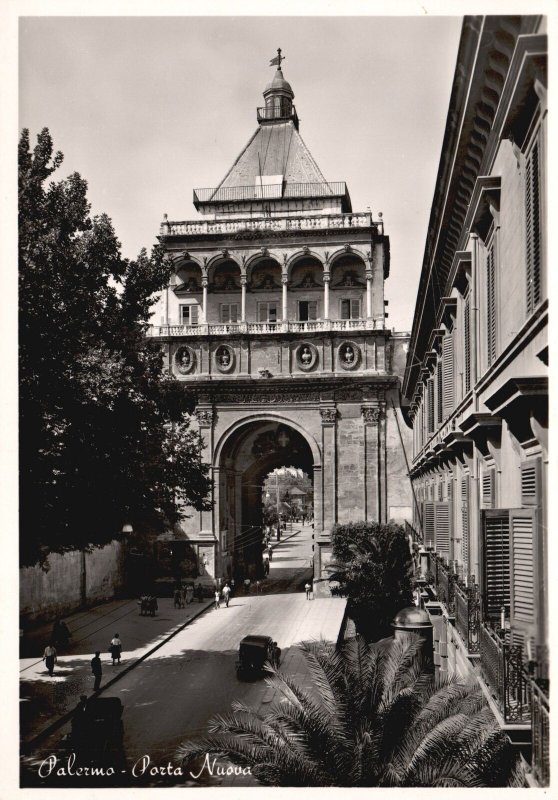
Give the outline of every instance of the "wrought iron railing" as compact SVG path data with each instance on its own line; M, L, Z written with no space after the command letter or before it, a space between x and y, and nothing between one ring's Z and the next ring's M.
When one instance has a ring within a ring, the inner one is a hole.
M534 776L540 786L548 786L550 777L549 734L549 699L547 689L548 681L539 681L530 676L528 682L531 705L532 748L531 765Z
M413 542L423 544L423 538L422 531L407 521L405 521L405 530L408 536L410 536Z
M480 626L480 662L482 674L496 703L506 723L525 723L530 721L531 714L528 693L527 681L523 667L522 649L521 645L512 644L504 638L508 635L489 628L485 621Z
M454 609L454 598L455 576L449 566L447 566L441 558L437 556L435 560L436 569L435 573L436 583L436 588L439 600L445 605L449 613L453 615Z
M271 106L257 107L257 117L258 121L281 120L289 119L296 116L296 110L294 105L280 107Z
M193 193L193 201L196 208L201 203L223 203L264 199L292 198L333 197L345 197L347 190L345 182L291 183L266 184L262 181L246 186L219 187L195 189Z
M454 585L454 594L455 626L463 639L467 647L468 655L478 655L480 650L479 632L480 626L480 597L479 588L474 582L474 578L469 580L469 585L465 586L456 581Z

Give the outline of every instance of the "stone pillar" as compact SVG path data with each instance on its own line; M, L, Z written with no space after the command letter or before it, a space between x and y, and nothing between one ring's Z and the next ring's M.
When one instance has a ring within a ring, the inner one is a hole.
M199 404L196 409L195 414L198 420L200 431L204 445L202 455L202 460L211 466L213 462L213 436L214 412L212 406ZM200 535L215 537L215 526L214 514L215 508L215 486L218 486L218 481L216 481L213 488L211 498L213 502L212 510L199 512L200 524Z
M241 322L244 323L246 322L246 290L247 280L246 276L241 276Z
M203 292L202 301L202 314L203 322L207 324L207 294L208 282L207 278L202 278L202 288Z
M378 491L380 502L380 508L379 521L385 524L388 520L387 495L387 446L386 427L387 423L386 412L386 404L383 400L380 404L378 430Z
M364 486L365 498L365 520L373 522L378 522L380 518L380 500L378 474L379 421L380 411L379 406L362 406L361 408L364 424L365 470Z
M384 293L384 243L378 243L374 245L373 262L372 297L372 315L375 328L383 329L385 320Z
M323 490L322 494L323 510L323 530L328 533L337 520L337 511L336 506L337 502L336 469L336 424L337 410L334 404L330 403L319 408L322 420L322 443L323 463L322 480Z
M372 285L373 273L370 258L370 267L365 271L366 281L366 318L371 320L372 316Z
M329 272L324 272L323 276L324 286L324 308L323 319L329 319L329 290L330 276Z
M288 318L287 305L287 287L288 279L287 275L283 274L281 278L282 288L282 321L286 322Z

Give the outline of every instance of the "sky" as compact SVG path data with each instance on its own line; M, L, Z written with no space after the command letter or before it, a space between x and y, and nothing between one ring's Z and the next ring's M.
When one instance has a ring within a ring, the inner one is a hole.
M328 181L347 181L354 211L371 209L375 218L381 210L391 247L391 273L386 284L389 317L387 325L398 330L410 330L463 17L26 17L19 18L19 125L30 129L32 144L42 127L48 127L64 159L59 178L77 170L87 181L92 212L110 215L125 256L135 257L141 248L153 246L164 212L174 221L197 218L192 202L193 188L216 187L257 127L256 108L263 104L262 91L276 70L268 64L281 46L285 59L282 72L293 88L302 136Z

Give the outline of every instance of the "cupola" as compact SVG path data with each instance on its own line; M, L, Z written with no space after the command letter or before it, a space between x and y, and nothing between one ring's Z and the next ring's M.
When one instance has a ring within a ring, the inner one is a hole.
M264 108L258 108L258 122L262 123L292 119L297 123L296 115L296 111L293 105L294 93L289 83L284 78L281 67L281 62L285 59L281 55L281 49L278 47L278 54L275 58L271 60L270 65L277 65L277 69L273 78L267 85L263 93L265 104Z

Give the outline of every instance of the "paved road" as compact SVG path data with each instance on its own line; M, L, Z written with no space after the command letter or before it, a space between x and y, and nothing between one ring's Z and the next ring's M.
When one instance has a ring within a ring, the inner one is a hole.
M176 748L183 740L203 733L210 718L217 713L227 713L234 698L261 708L272 700L272 692L263 681L241 682L236 678L235 665L240 640L248 633L271 635L283 650L283 670L307 681L304 660L295 646L297 642L322 637L335 640L341 625L345 603L339 599L306 600L304 592L291 591L300 581L308 561L309 533L305 531L284 541L275 548L269 582L277 591L282 583L288 593L256 593L234 597L228 607L206 613L116 683L107 693L120 698L124 705L124 743L126 762L122 767L121 780L124 785L198 785L204 781L209 785L231 785L231 779L203 776L197 784L188 776L146 775L134 778L131 774L132 766L145 755L150 757L150 765L161 768L173 760ZM33 756L31 768L25 773L25 786L34 783L37 764L52 753L59 753L61 732L47 740ZM251 785L251 778L234 778L233 785ZM105 786L115 785L115 778L109 778ZM58 785L69 785L65 778ZM51 785L49 780L39 785Z

